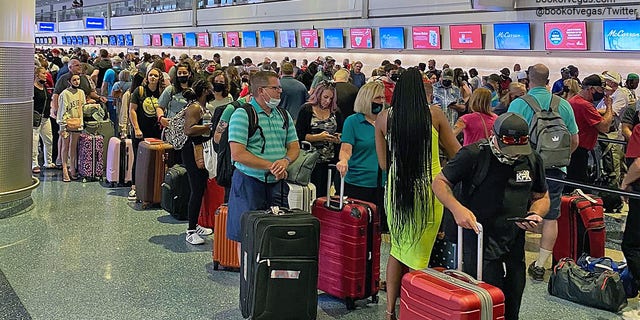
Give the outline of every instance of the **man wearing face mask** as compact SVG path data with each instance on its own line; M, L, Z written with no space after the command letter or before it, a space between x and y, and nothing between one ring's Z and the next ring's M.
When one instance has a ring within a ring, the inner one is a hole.
M453 84L454 73L452 69L443 69L441 80L433 85L433 103L439 105L444 112L452 128L454 127L457 120L459 112L464 112L466 108L461 95L460 89Z
M383 66L384 74L378 78L384 84L385 90L385 101L389 106L391 103L396 83L399 79L400 75L398 72L398 66L394 64L389 63L385 63Z
M309 94L312 95L314 90L319 83L323 81L329 81L333 80L333 71L335 64L335 59L331 56L326 56L324 64L322 69L316 72L312 82L311 87Z
M282 90L277 74L271 72L259 71L252 75L250 80L252 99L250 103L252 109L238 108L234 111L230 119L228 129L228 139L235 168L232 178L228 204L227 237L231 240L238 242L238 253L240 257L241 226L240 219L243 213L253 210L266 209L272 206L288 207L288 187L284 180L287 176L287 167L298 157L299 151L298 138L293 124L293 120L287 111L278 107ZM259 128L249 137L249 116L248 112L254 112Z
M466 229L463 234L464 251L463 256L463 271L474 277L478 276L476 271L477 251L477 237L473 230L477 230L477 223L482 224L484 233L483 242L483 263L482 280L497 287L508 293L505 298L505 319L511 320L518 319L522 296L526 280L524 244L525 246L525 231L532 231L541 223L549 208L549 198L542 159L529 145L529 128L525 120L515 113L507 112L496 119L493 128L495 134L489 139L465 146L446 165L433 181L432 188L435 195L450 212L456 223L447 225L445 233L454 239L456 234L455 224ZM459 183L462 187L454 194L452 187Z
M588 155L589 151L593 150L597 142L598 133L608 133L613 119L612 98L605 94L605 90L612 90L607 86L603 77L594 73L582 81L582 90L575 96L569 99L572 108L574 113L579 132L578 131L579 143L577 149L572 153L570 163L567 169L567 179L575 181L589 183L587 172L588 160ZM594 101L600 100L604 100L605 110L603 114L600 114L594 105Z

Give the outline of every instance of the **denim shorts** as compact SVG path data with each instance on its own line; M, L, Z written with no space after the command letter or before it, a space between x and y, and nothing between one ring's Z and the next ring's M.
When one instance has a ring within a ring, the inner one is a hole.
M547 180L548 189L550 200L550 207L548 212L544 219L549 220L554 220L558 219L560 215L561 199L564 187L564 183L553 181ZM566 178L566 174L559 169L546 169L545 172L546 177L549 177L563 180Z
M287 184L282 180L275 183L266 183L255 178L248 176L236 169L233 174L228 203L227 232L227 239L238 242L242 241L241 222L242 215L247 212L257 210L264 210L272 206L288 207L288 197L289 188Z

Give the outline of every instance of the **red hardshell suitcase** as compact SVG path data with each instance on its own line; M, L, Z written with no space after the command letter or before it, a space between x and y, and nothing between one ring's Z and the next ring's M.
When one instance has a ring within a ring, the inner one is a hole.
M214 228L215 222L215 214L218 209L224 201L224 188L218 185L215 178L207 179L207 184L201 205L198 220L198 225L208 228Z
M122 186L132 182L133 175L132 177L134 158L134 154L132 140L130 139L121 139L117 137L113 137L109 140L107 152L106 177L107 182L110 182L113 187L118 186Z
M78 149L78 173L83 178L83 182L98 180L101 180L104 175L103 150L104 144L104 140L103 136L84 133L82 133L79 138Z
M477 268L478 280L474 279L461 271L462 265L462 229L458 227L458 244L457 248L458 270L443 270L429 269L413 271L404 275L402 279L400 297L400 315L402 320L451 320L466 319L470 320L481 319L504 319L505 306L504 302L505 298L503 292L498 288L481 281L483 256L482 247L482 226L478 224L480 231L478 242L478 263Z
M318 289L332 296L345 300L347 309L351 310L355 309L355 300L371 297L374 303L378 303L378 296L380 276L380 250L381 240L380 219L374 204L354 199L344 199L344 178L342 181L340 199L323 197L315 200L310 212L320 221L320 235ZM331 182L331 169L329 169L328 188Z
M569 257L576 261L583 253L587 253L592 257L605 257L604 247L606 236L604 217L603 201L600 197L584 194L579 188L573 194L562 196L561 201L561 214L558 220L558 236L553 249L553 260L558 261L565 257Z
M219 266L222 266L226 268L236 269L240 269L240 262L238 259L238 252L237 250L238 242L233 241L228 239L226 235L226 229L228 209L227 204L223 204L215 211L215 224L217 227L214 233L213 250L212 256L213 260L213 266L214 270L218 270Z

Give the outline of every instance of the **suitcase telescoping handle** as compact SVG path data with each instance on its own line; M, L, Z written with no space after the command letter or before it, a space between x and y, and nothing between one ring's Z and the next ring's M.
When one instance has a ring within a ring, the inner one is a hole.
M343 209L344 205L344 185L345 181L344 177L341 176L340 185L339 203L339 207L336 208L331 206L331 202L330 191L332 180L332 173L334 169L337 171L337 167L336 164L329 164L328 167L327 191L326 195L327 199L326 206L332 209L341 210Z
M478 236L477 253L478 251L477 260L477 280L480 281L482 280L483 263L483 228L481 224L477 223L478 230L479 230ZM458 226L457 243L457 270L456 274L460 274L462 270L463 256L463 231L462 227ZM471 282L472 279L471 277L467 276Z

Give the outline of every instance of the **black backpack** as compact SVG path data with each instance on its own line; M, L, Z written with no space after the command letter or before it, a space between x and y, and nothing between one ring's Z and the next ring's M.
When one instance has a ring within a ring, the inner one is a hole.
M214 149L217 153L217 168L216 180L219 186L230 187L234 168L231 158L231 152L228 137L228 128L222 133L218 144L213 143ZM262 152L264 152L266 141L262 129L259 125L256 111L251 104L247 103L242 104L240 101L235 101L231 103L237 111L238 108L244 108L247 113L249 125L248 132L248 138L252 137L259 130L263 141L262 148ZM215 109L212 121L214 128L217 127L223 112L225 108L220 108ZM284 128L286 131L289 127L289 118L287 112L283 108L277 107L276 110L280 113L284 120Z

